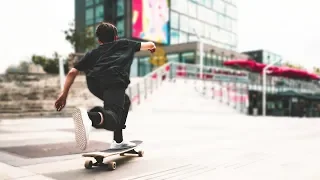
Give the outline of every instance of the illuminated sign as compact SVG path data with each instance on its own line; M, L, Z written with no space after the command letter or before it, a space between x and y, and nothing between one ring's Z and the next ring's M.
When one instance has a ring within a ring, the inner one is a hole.
M146 40L151 41L162 44L169 44L169 37L170 32L169 25L169 0L132 0L132 37L134 38Z

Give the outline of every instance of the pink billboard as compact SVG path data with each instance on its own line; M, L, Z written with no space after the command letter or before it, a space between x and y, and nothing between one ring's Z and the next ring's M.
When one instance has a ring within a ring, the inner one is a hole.
M169 25L169 0L132 0L132 37L134 38L152 41L163 44L169 44L169 37L170 32Z

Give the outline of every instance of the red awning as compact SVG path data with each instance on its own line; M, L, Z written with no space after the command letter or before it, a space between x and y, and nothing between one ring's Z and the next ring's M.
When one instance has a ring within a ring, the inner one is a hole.
M269 68L268 69L268 74L270 75L287 77L292 78L302 78L315 79L320 79L320 78L318 75L311 73L308 72L304 70L295 69L287 67L281 67L273 66ZM224 62L224 65L227 66L237 66L248 69L253 72L256 72L261 73L266 65L266 64L259 63L253 60L247 59L240 59L238 60L229 60Z

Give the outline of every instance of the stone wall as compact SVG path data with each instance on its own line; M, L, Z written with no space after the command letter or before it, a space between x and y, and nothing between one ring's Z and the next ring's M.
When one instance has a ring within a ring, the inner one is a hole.
M8 117L25 116L43 116L70 115L72 107L79 106L87 107L87 108L97 104L99 105L103 103L98 99L92 95L86 87L86 82L84 76L78 76L75 81L70 91L67 102L67 107L61 112L56 112L54 107L54 103L60 92L60 87L59 76L41 75L42 76L32 75L11 75L7 76L1 76L0 87L1 88L0 95L0 118Z

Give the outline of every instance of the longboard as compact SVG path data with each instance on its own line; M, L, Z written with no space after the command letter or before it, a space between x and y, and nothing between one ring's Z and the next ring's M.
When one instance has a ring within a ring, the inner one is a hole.
M136 144L136 146L134 147L123 149L115 150L109 149L102 151L96 152L86 153L81 156L86 157L92 157L94 158L96 162L94 162L90 160L86 160L84 166L87 169L92 169L93 166L107 166L109 170L115 170L116 168L116 162L113 161L106 163L103 162L104 158L115 155L120 154L120 156L125 156L125 154L138 155L139 157L143 157L144 152L142 151L136 151L135 148L139 146L144 141L136 140L134 141L129 141Z

